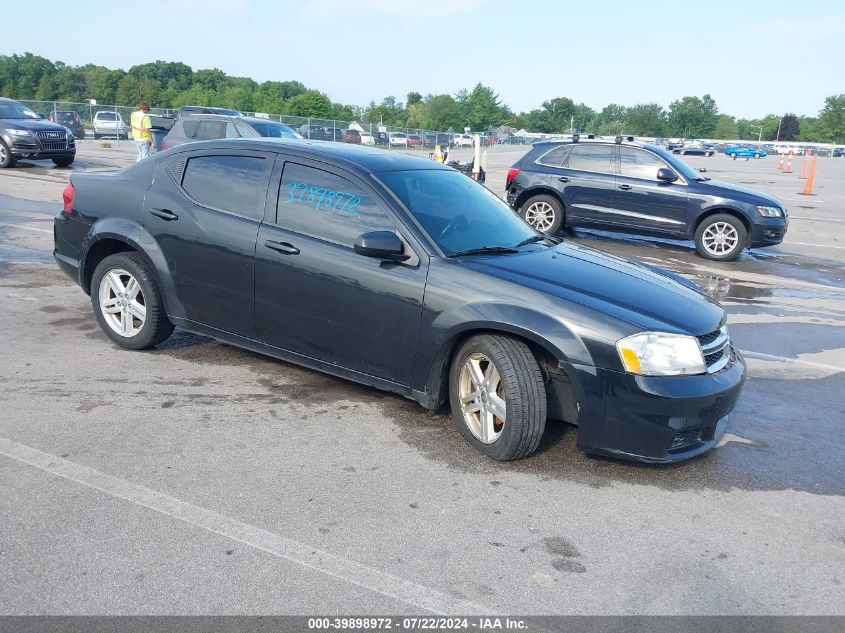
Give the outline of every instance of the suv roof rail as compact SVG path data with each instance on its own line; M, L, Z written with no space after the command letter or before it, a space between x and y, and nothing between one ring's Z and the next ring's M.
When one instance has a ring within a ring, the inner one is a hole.
M627 136L619 135L615 137L615 142L618 144L622 143L623 139L624 141L633 142L635 139L635 137L630 135Z

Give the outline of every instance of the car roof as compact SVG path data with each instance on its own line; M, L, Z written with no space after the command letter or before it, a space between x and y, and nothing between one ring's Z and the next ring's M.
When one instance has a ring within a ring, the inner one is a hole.
M261 138L222 139L196 142L178 146L178 149L192 150L205 149L233 149L274 151L289 150L306 157L318 160L328 160L348 169L364 174L369 172L376 173L382 172L426 169L447 171L452 169L440 163L424 158L387 150L378 149L360 145L302 139Z
M533 143L533 147L538 148L546 147L549 148L562 145L617 145L642 148L653 150L664 150L661 146L656 145L639 141L623 140L621 142L611 139L582 139L575 141L570 139L564 140L538 141Z

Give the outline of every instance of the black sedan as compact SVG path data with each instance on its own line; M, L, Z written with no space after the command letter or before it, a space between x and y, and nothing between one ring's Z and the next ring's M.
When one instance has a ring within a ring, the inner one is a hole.
M745 379L745 363L729 341L724 310L692 284L670 273L553 239L533 230L488 190L449 167L424 159L355 145L297 140L236 139L187 144L156 155L118 173L74 174L64 193L64 209L55 219L55 257L60 267L90 294L94 312L104 332L122 348L143 349L163 342L176 327L403 395L433 410L450 405L455 425L471 444L495 460L528 457L538 447L548 418L578 424L578 445L585 451L648 461L672 462L705 452L716 444Z

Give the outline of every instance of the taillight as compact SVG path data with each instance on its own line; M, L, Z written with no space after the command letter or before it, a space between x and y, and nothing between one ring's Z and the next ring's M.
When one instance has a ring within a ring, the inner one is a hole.
M165 150L167 147L166 141L166 137L162 139L162 150Z
M75 191L72 182L69 182L63 191L62 198L63 196L63 211L68 214L72 213L73 207L73 200Z
M512 168L508 170L507 177L506 179L508 184L510 184L518 174L520 172L520 168Z

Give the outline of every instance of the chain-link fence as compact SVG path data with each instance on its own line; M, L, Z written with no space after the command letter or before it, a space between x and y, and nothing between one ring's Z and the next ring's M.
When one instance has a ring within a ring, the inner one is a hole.
M277 121L294 129L307 139L356 142L359 135L362 144L391 148L433 150L435 146L448 147L459 144L456 139L464 130L439 130L399 127L364 121L347 121L323 118L249 112L243 112L243 116L255 116ZM83 138L131 138L130 117L135 107L54 101L19 100L26 106L52 120L58 120L62 125L69 116L60 113L74 112L79 117L84 129ZM151 108L150 114L163 117L176 117L179 109ZM536 139L525 138L518 141L529 143ZM358 134L344 134L348 130L356 130ZM507 142L518 142L509 138Z

